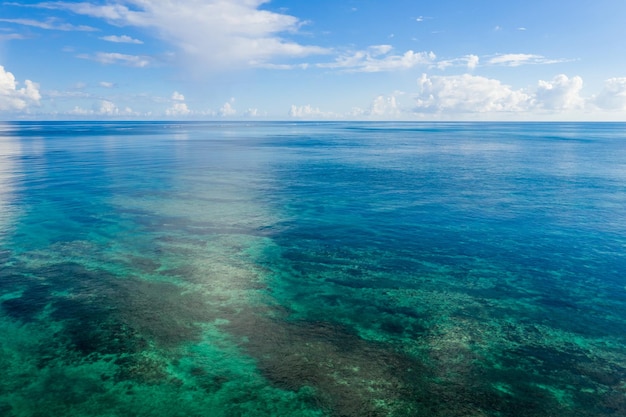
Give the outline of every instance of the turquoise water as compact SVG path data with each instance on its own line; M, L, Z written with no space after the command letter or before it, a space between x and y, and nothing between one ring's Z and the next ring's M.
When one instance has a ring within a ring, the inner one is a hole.
M539 416L626 416L626 124L442 123L402 124L368 123L53 123L0 123L0 415L5 416Z

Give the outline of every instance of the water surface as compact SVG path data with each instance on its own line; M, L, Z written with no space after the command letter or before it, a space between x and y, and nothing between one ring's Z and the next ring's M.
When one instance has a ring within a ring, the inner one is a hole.
M626 125L605 123L97 123L50 123L0 124L0 335L0 415L12 416L521 416L626 416Z

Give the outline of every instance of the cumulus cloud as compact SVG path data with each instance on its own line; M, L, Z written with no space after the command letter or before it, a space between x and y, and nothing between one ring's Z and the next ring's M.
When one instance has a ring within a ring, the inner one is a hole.
M417 113L456 114L468 114L525 113L525 118L542 117L552 114L582 114L581 111L591 115L594 109L593 104L598 108L606 110L626 111L626 78L613 78L606 81L603 91L596 96L588 99L581 96L583 81L581 77L559 74L549 81L539 80L534 90L515 89L498 80L469 74L449 76L430 76L423 74L418 81L419 91L415 97L416 106L413 111Z
M309 119L324 119L336 117L333 113L329 112L322 112L319 108L308 105L300 106L292 105L290 109L288 114L290 118Z
M112 35L108 36L100 37L100 39L110 42L117 43L143 44L143 41L136 39L126 35L117 36L115 35Z
M253 118L262 116L261 112L256 108L250 108L245 111L244 116L247 117Z
M137 116L138 114L129 107L125 107L124 109L120 109L115 103L109 100L101 100L93 104L92 109L85 109L79 106L76 106L65 114L73 116L78 116L82 117L91 116L96 116L108 118L125 117Z
M419 65L425 65L430 64L437 58L433 52L415 52L410 50L400 55L390 54L393 48L389 45L374 45L365 50L358 51L338 57L333 63L318 64L317 67L324 68L339 69L349 72L376 72L389 71L412 68Z
M88 110L78 106L75 106L73 109L68 112L68 114L78 116L82 116L93 115L95 112L92 110Z
M420 90L415 98L417 112L441 112L464 113L505 112L523 111L528 109L531 103L531 96L522 90L515 90L497 80L468 74L451 76L428 76L424 73L417 82Z
M374 98L369 109L370 110L362 111L359 109L353 109L352 115L356 116L364 116L376 119L396 119L402 116L407 110L402 108L397 98L405 94L402 92L397 91L390 95L379 95Z
M479 57L475 55L466 55L464 58L466 62L468 69L472 69L476 68L479 62Z
M595 97L593 101L595 105L604 110L609 110L626 111L626 77L618 77L606 80L603 90Z
M13 74L0 65L0 111L23 111L32 105L38 105L41 97L38 84L28 80L24 82L25 87L18 88L19 83L16 80Z
M234 98L232 98L222 106L219 111L218 114L223 117L227 117L234 116L237 112L233 107L234 102Z
M584 108L585 100L579 95L583 85L583 81L581 77L577 76L570 78L563 74L559 74L552 81L546 81L540 80L537 87L536 98L539 106L546 109L557 110L564 110L579 109Z
M325 48L303 45L286 39L284 35L295 33L305 23L290 15L259 9L268 0L183 0L175 1L118 0L103 4L60 2L43 3L40 7L69 10L75 13L103 19L114 25L137 27L154 31L159 37L177 47L183 54L196 60L206 69L219 69L260 65L278 58L293 58L329 52Z
M165 112L167 116L185 116L190 115L191 111L186 104L184 95L176 91L174 91L171 97L172 104L170 108L168 108Z
M177 101L184 101L185 99L184 95L178 92L179 91L174 91L171 97L172 100Z
M100 106L98 112L99 114L104 115L114 115L119 114L119 110L116 105L112 102L107 100L104 100L100 102Z

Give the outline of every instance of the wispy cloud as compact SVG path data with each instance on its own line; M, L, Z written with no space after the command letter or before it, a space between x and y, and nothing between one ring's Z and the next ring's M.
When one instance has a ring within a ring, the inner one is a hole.
M91 26L81 25L73 25L68 23L64 23L60 21L56 18L49 18L44 21L42 21L31 19L10 19L2 18L0 21L1 22L16 24L27 26L34 27L47 30L70 31L97 31L99 30Z
M440 69L445 69L449 67L463 66L471 70L475 69L478 65L480 61L479 57L475 55L467 55L462 57L438 61L435 66Z
M504 54L490 55L481 57L471 54L456 58L444 59L437 61L434 66L440 69L445 69L449 67L465 67L469 69L476 69L480 62L482 66L488 65L497 66L516 67L524 65L546 65L567 62L571 62L571 59L552 59L536 54L529 54L511 53L509 54Z
M400 55L390 53L394 48L390 45L374 45L365 50L358 51L338 57L335 62L318 64L317 67L322 68L337 69L348 72L377 72L390 71L413 68L419 65L425 65L433 63L437 56L432 52L416 52L409 50Z
M276 70L293 70L298 69L305 70L310 67L310 63L287 64L277 64L261 62L250 62L251 66L259 68L271 69Z
M487 63L491 65L499 65L515 67L517 66L531 64L553 64L571 61L567 59L550 59L540 55L534 54L512 53L507 54L499 54L490 58Z
M20 34L12 33L8 33L10 34L0 34L0 41L20 40L28 39L28 37L24 35Z
M36 8L50 10L68 10L76 14L87 15L98 18L109 19L119 19L130 12L130 10L127 6L123 5L121 1L116 4L114 2L104 5L93 4L88 2L67 2L59 1L57 2L45 2L29 4L16 2L6 2L3 4L7 5L19 7Z
M95 54L82 54L78 55L79 58L91 60L104 64L119 64L128 66L141 68L149 66L152 62L151 58L145 56L131 55L116 53L99 52Z
M139 44L143 44L143 41L136 39L133 38L127 35L115 36L117 35L111 35L109 36L104 36L99 38L108 42L119 43Z

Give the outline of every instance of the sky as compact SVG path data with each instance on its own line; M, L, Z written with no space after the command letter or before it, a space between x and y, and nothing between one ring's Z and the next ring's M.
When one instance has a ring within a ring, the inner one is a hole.
M626 121L626 0L440 0L434 1L402 0L97 0L89 1L8 1L0 3L0 120L372 120L447 121L451 120Z

